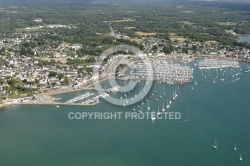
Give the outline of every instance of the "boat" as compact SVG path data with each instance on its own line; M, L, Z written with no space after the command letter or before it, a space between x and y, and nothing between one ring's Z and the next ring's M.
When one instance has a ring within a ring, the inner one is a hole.
M144 103L142 99L141 105L144 105Z
M241 161L243 161L242 154L241 154L239 158L239 161L243 162Z
M58 105L55 107L59 108L61 106Z
M149 101L146 102L148 102L147 106L147 110L150 110L149 103Z
M158 105L158 107L157 116L162 115L162 112L160 112L159 107Z
M174 102L175 98L175 92L173 92L173 98L172 98Z
M214 149L217 149L217 142L215 138L215 144L213 146Z
M169 104L173 103L172 102L171 99L171 95L170 97Z
M169 108L170 106L169 102L168 101L167 99L167 104L166 108Z
M163 102L162 112L166 111L165 110L164 104Z
M234 148L235 152L237 150L236 147L236 143Z
M178 96L177 92L176 94L176 89L175 92L175 98L179 97Z
M156 120L156 118L155 114L151 114L151 119L152 121ZM154 112L154 111L153 110L153 112Z

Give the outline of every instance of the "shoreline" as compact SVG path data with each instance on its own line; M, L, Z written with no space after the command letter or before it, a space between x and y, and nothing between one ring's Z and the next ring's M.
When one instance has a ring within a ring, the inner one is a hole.
M5 107L7 105L3 104L0 104L0 109Z
M98 104L99 103L88 104L70 103L66 103L58 102L51 100L53 102L48 102L48 99L52 99L54 95L66 93L71 93L76 91L89 90L95 90L95 88L90 88L98 81L95 81L83 87L74 88L70 88L54 90L49 90L49 91L37 94L36 95L40 97L44 98L47 100L37 101L32 101L20 103L6 104L0 104L0 108L15 106L22 105L52 105L57 106L61 105L70 106L93 106ZM106 77L101 80L98 82L102 82L108 79L108 77Z
M57 102L52 100L54 102L48 102L47 98L48 99L52 99L53 97L53 95L57 95L66 93L70 93L79 91L90 90L97 90L93 87L95 83L100 82L100 83L110 78L106 75L108 74L103 74L100 76L102 79L98 81L92 81L88 84L84 84L78 86L80 87L72 88L74 87L68 87L64 89L58 89L54 90L50 89L46 92L43 92L35 95L46 99L46 100L32 102L32 101L22 103L4 104L0 104L0 108L2 108L15 105L67 105L84 106L93 106L98 104L99 103L87 104L83 104L71 103L73 104ZM183 63L189 63L199 58L217 59L221 59L235 61L247 63L250 63L248 62L240 60L242 59L234 58L212 58L201 56L197 56L192 58L187 62L180 62ZM171 59L174 60L176 59Z

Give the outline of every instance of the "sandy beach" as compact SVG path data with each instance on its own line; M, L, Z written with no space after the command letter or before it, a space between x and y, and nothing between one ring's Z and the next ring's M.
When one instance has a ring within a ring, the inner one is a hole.
M2 108L6 106L4 104L0 104L0 108Z

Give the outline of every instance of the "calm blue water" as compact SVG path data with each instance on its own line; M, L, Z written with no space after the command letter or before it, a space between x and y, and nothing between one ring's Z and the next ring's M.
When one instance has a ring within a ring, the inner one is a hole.
M242 42L246 42L250 43L250 35L242 35L238 34L237 36L238 36L240 40L238 41Z
M99 105L92 107L68 106L60 106L60 109L53 106L18 106L8 107L0 110L0 165L12 166L13 165L24 166L31 165L42 166L46 165L57 166L81 165L104 166L117 165L121 166L126 165L141 166L170 165L175 166L184 165L188 166L199 165L207 166L218 165L232 166L241 165L250 165L250 95L249 91L250 87L250 73L245 73L246 64L242 63L242 70L237 70L228 69L224 77L225 81L223 83L219 78L213 77L217 72L216 70L207 71L195 70L195 78L197 85L193 82L181 87L175 85L170 87L164 84L155 83L157 93L162 92L165 87L166 96L158 101L153 100L157 95L150 100L150 107L155 110L163 104L176 89L179 96L173 103L168 111L182 112L182 120L157 120L153 122L147 119L141 120L122 119L118 120L68 120L68 113L80 111L91 112L115 112L119 111L132 112L132 108L136 107L138 104L134 106L122 107L112 105L103 100ZM58 95L65 101L86 92L75 92L68 94ZM242 73L239 80L232 76L232 73L238 73ZM212 146L217 138L218 145L218 149L214 150ZM241 153L243 154L243 163L238 162L238 158ZM235 144L237 144L237 151L232 150ZM207 79L210 74L214 79ZM145 111L146 103L141 110ZM120 94L113 93L114 96L120 96ZM218 71L220 75L224 71ZM214 85L213 80L217 81ZM206 74L207 78L203 78Z

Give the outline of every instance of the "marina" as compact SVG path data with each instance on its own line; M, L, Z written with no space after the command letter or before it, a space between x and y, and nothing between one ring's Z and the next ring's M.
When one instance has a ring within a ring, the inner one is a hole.
M172 61L156 60L154 61L150 61L150 64L142 63L142 62L134 64L135 65L131 66L127 73L127 75L126 79L140 80L141 79L145 80L145 79L154 81L158 81L166 83L171 84L178 82L184 83L186 82L190 82L193 77L193 69L188 66L181 65L180 63L176 63Z
M229 68L239 68L240 66L239 67L239 62L237 61L224 60L210 59L205 59L203 60L199 62L198 61L198 65L199 69L214 69Z

